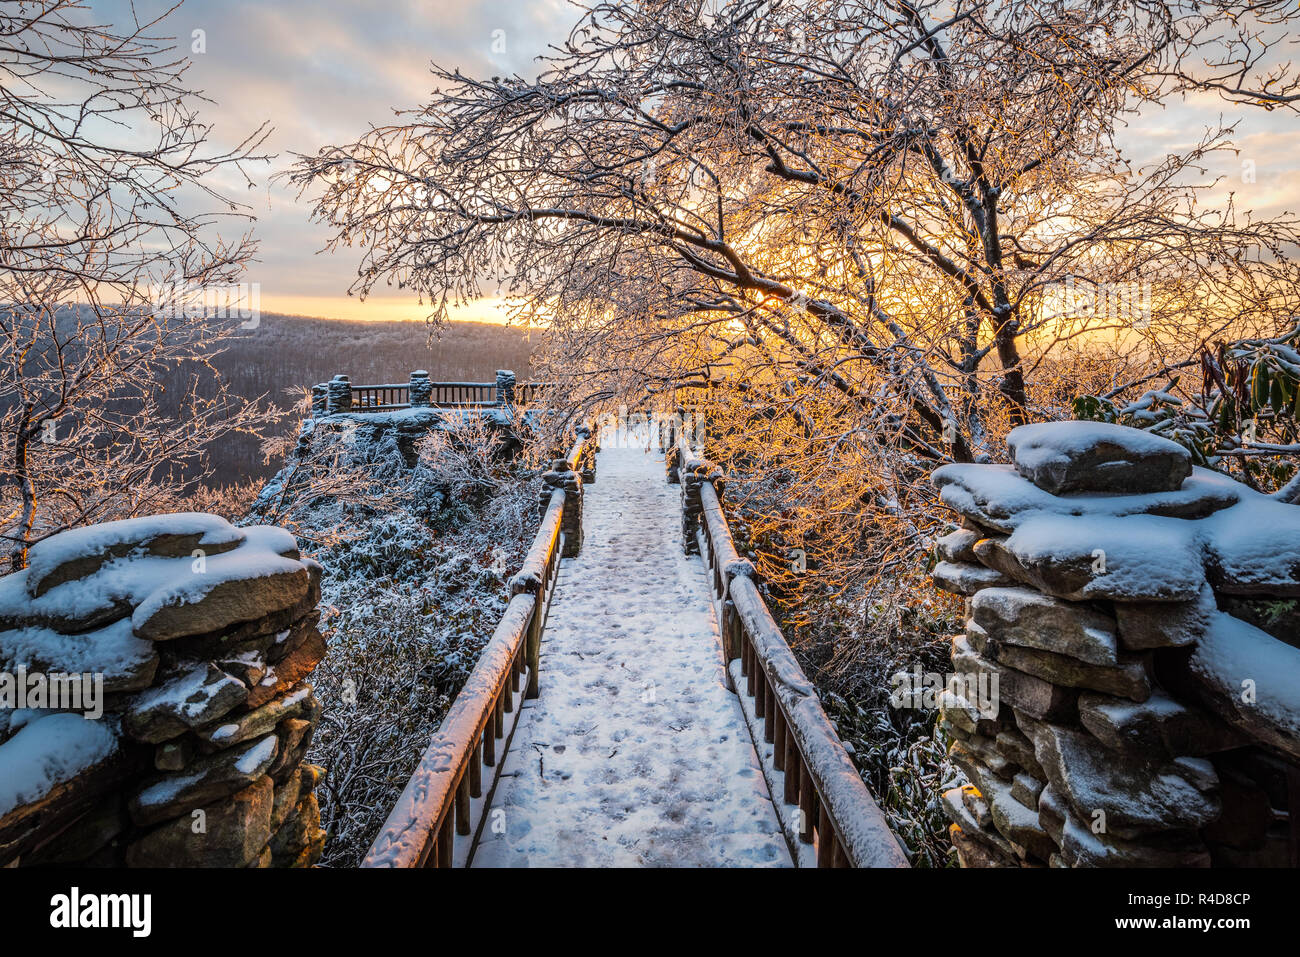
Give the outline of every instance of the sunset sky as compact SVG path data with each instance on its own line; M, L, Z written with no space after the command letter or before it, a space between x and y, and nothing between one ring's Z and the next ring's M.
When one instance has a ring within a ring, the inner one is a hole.
M252 170L260 185L251 191L231 177L226 191L252 204L262 251L247 280L260 284L261 310L343 318L420 319L425 313L413 297L375 295L365 303L345 295L360 256L353 252L317 256L328 234L308 221L308 206L282 184L268 183L271 174L288 166L294 152L312 153L323 145L351 141L369 125L392 122L394 108L413 108L425 101L432 85L427 66L433 61L477 75L536 74L535 56L565 35L580 13L562 0L188 0L165 21L161 32L178 37L178 50L189 53L196 29L204 31L205 52L191 54L190 83L217 102L202 112L214 124L217 145L231 146L265 120L275 127L268 148L280 155L269 169ZM1225 157L1213 172L1226 177L1220 191L1234 190L1239 208L1271 213L1300 207L1300 123L1292 114L1252 111L1240 118L1240 157ZM1225 111L1225 104L1208 95L1195 102L1177 104L1134 125L1127 134L1132 154L1140 161L1196 139L1202 128ZM124 25L132 17L128 0L91 0L90 5L102 20ZM456 318L492 320L501 316L495 303L485 301L460 313ZM161 14L173 0L135 0L140 17ZM1242 161L1254 162L1255 183L1243 182ZM494 53L494 39L504 42L504 52Z

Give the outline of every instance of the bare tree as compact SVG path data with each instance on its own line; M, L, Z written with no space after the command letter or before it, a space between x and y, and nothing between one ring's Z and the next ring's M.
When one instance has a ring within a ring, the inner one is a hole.
M603 2L591 8L537 78L473 78L434 68L439 87L425 107L352 143L300 158L293 176L341 244L366 248L356 289L388 281L430 296L435 323L452 304L499 284L516 300L519 317L550 325L550 377L580 402L708 402L712 452L756 480L734 486L752 511L755 549L775 578L833 588L912 567L937 518L924 477L937 463L995 458L1007 428L1034 418L1068 416L1074 395L1124 391L1224 338L1275 337L1290 329L1297 309L1296 220L1258 218L1208 196L1219 184L1204 168L1233 148L1233 127L1213 125L1191 146L1137 169L1121 146L1121 127L1172 97L1207 89L1236 101L1287 103L1295 84L1286 67L1259 69L1284 43L1295 12L1279 4L1133 0L897 0L833 3L734 0L725 3ZM792 576L785 548L803 550L823 576Z
M216 194L207 184L213 172L268 159L258 152L268 132L265 126L230 151L211 150L184 77L186 65L169 38L156 34L160 20L104 25L84 2L38 0L0 8L0 361L0 479L3 489L3 535L16 568L24 565L28 546L69 526L176 507L184 487L204 475L204 447L233 430L255 432L278 414L228 393L207 362L234 331L232 321L212 321L217 289L239 297L238 279L256 249L246 229L248 209ZM192 372L182 396L162 396L158 373L179 368ZM221 219L234 219L243 235L227 242L216 233Z
M1229 103L1300 112L1300 78L1286 54L1300 41L1289 33L1297 22L1297 7L1286 0L1202 0L1179 7L1184 16L1177 38L1178 53L1159 75L1180 90L1199 90L1213 92Z
M288 390L296 396L293 405L300 418L299 432L270 435L261 443L264 463L282 462L282 469L263 486L249 512L259 521L288 528L313 550L327 548L364 535L345 515L354 509L369 513L398 511L400 507L393 485L394 478L404 467L397 449L379 448L354 442L355 422L319 420L312 414L310 389Z

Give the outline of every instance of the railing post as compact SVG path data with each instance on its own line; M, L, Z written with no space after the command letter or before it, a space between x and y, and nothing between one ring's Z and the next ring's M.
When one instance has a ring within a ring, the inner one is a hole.
M429 379L427 371L423 370L415 370L410 375L408 389L408 399L410 407L427 407L431 404L432 384Z
M540 568L530 564L510 579L508 585L511 598L521 594L531 594L535 600L524 638L524 657L529 675L524 697L531 699L538 698L540 690L540 647L548 604L548 594L557 565L561 556L555 554L548 539L547 559ZM556 487L547 485L541 496L543 521L551 506L551 499ZM564 511L561 511L560 529L556 533L564 532ZM565 506L570 493L565 490Z
M327 385L326 413L331 414L350 411L352 407L352 401L353 395L350 380L347 375L337 374Z
M536 699L541 691L539 678L541 634L544 622L547 583L549 568L543 568L540 577L530 572L522 572L509 579L509 590L511 599L520 594L532 594L535 600L523 642L523 653L528 672L528 680L524 695L528 699Z
M582 495L583 479L572 463L565 459L554 459L551 469L542 475L543 487L539 497L540 515L545 516L553 492L556 488L565 490L565 499L560 528L564 534L564 545L562 556L568 558L575 557L580 553L582 541Z
M741 657L741 641L735 604L731 598L732 582L739 577L744 577L756 582L757 572L752 563L745 559L736 559L728 562L721 571L725 589L722 603L723 611L720 626L723 642L724 658L726 663Z
M311 386L311 405L313 416L318 415L325 414L327 410L328 396L328 386L324 382Z
M685 436L684 419L685 411L683 407L677 406L666 426L667 436L667 446L665 452L666 479L668 484L680 484L680 467L682 460L681 445L689 441L689 437Z
M496 370L496 405L513 405L515 401L516 377L514 372L510 370Z

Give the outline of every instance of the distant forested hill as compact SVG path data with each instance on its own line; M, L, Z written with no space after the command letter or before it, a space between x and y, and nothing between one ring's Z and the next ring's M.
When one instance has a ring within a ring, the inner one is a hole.
M325 381L337 373L347 373L354 384L406 381L411 371L424 368L434 381L492 381L497 369L514 369L521 382L529 377L533 330L482 323L457 322L446 325L438 338L429 343L427 326L422 322L349 321L263 314L257 329L243 330L213 362L234 392L249 398L266 394L271 401L283 407L292 401L284 389ZM237 435L212 450L213 484L224 485L272 475L277 464L263 465L257 441ZM296 420L285 427L297 429Z

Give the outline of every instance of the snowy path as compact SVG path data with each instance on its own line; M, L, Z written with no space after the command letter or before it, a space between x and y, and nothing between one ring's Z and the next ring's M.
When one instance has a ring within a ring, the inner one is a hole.
M541 696L525 706L472 866L479 867L576 866L793 866L736 698L723 686L720 644L702 561L684 556L680 546L678 487L665 484L662 456L637 449L611 449L600 453L597 483L585 489L585 538L580 557L564 561L541 651Z

